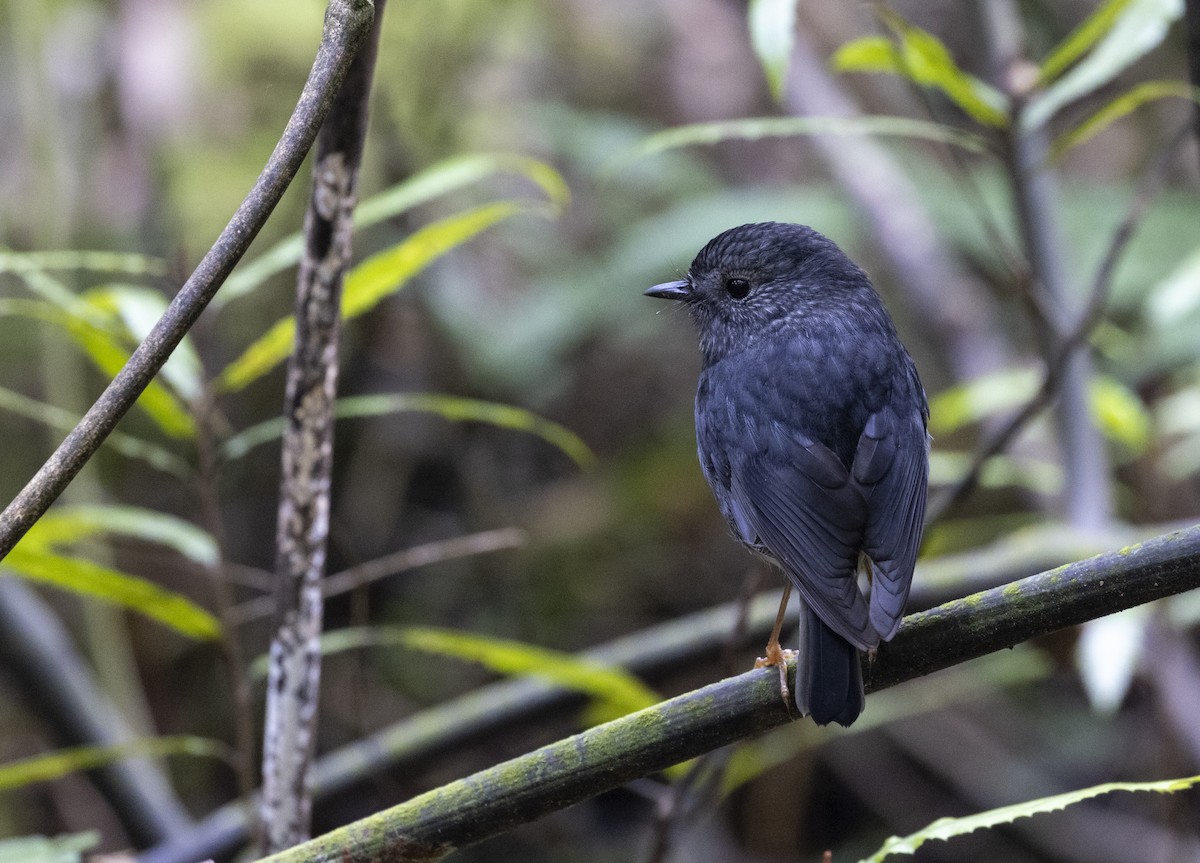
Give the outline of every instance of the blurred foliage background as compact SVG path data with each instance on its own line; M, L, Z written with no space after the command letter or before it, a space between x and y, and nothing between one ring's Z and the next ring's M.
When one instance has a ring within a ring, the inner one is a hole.
M384 24L361 192L366 199L465 154L500 154L479 177L359 230L354 249L360 261L487 202L516 201L511 214L447 251L345 327L341 394L440 393L520 407L576 433L595 456L589 469L522 423L465 421L444 408L346 418L338 425L330 573L423 543L509 526L523 531L519 547L432 563L329 600L327 626L418 624L454 628L571 652L776 585L728 535L695 462L691 404L699 360L687 316L641 298L643 288L683 273L700 245L726 227L757 220L802 221L831 236L872 274L920 368L933 405L935 491L952 487L981 440L1036 391L1044 361L1006 131L981 124L954 97L894 75L836 72L830 58L850 41L901 32L870 4L797 3L797 40L776 101L751 42L745 3L711 0L587 3L576 0L392 0ZM319 38L323 7L317 0L53 0L0 5L0 298L0 498L12 498L105 384L104 348L127 352L138 326L183 280L249 189L292 109ZM584 804L457 855L457 860L719 860L850 859L932 820L1107 781L1200 773L1195 597L1185 596L871 698L864 721L847 733L798 724L756 744L757 765L727 794L665 819L663 785L648 782ZM1100 262L1149 171L1163 181L1117 264L1105 316L1093 332L1087 425L1102 432L1102 460L1089 466L1115 504L1096 523L1071 524L1071 482L1053 413L1033 422L984 473L982 486L931 526L913 603L928 604L1166 530L1200 512L1200 272L1196 138L1160 155L1196 107L1186 97L1149 100L1053 162L1051 205L1068 309L1082 309ZM136 506L176 518L150 543L147 529L65 527L71 558L149 580L221 618L226 648L68 591L37 587L137 734L192 735L234 743L238 710L228 669L266 648L266 619L243 608L268 592L277 498L278 439L232 455L226 442L280 411L281 368L223 387L221 373L291 308L294 269L283 269L206 312L176 367L162 412L134 411L122 425L128 452L110 443L71 488L62 505ZM1197 796L1115 797L921 851L920 859L1183 860L1198 854ZM492 674L461 660L381 647L330 656L323 677L321 752L488 681ZM996 4L905 0L889 12L938 36L963 69L1002 92L1025 66L1002 66L1006 39L1028 58L1044 58L1098 8L1091 2ZM935 119L982 136L994 153L912 138L769 136L638 153L650 134L686 123L841 112ZM317 807L318 832L567 733L580 719L561 711L402 773L382 772ZM106 850L137 842L84 773L0 792L0 836L97 829ZM1043 124L1056 137L1143 81L1187 80L1186 31L1174 3L1139 3L1148 48ZM61 746L65 735L18 677L6 677L0 705L0 761L10 762ZM164 762L185 808L196 818L238 795L237 775L218 759L173 757ZM647 682L669 694L749 666L753 651L700 656ZM250 252L248 262L299 229L308 186L302 174ZM145 257L52 261L26 253L98 250ZM201 532L202 552L188 553L186 523Z

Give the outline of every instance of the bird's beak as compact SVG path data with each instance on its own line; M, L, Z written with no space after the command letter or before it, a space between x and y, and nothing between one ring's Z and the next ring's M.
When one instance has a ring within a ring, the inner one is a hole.
M685 280L681 280L655 285L644 292L645 296L669 300L688 300L691 296L691 290L689 282Z

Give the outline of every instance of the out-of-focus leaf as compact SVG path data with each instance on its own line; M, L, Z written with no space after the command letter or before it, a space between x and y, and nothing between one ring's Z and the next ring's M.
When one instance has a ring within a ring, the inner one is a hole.
M218 740L189 735L143 738L106 746L80 746L0 764L0 792L60 778L75 772L102 767L125 758L142 756L157 757L180 755L215 758L230 762L233 755L228 745Z
M837 135L869 135L879 137L894 137L936 141L979 153L988 151L987 143L979 136L942 124L906 117L872 115L848 117L783 117L751 118L728 121L694 124L668 129L648 137L620 160L625 162L684 146L715 144L730 140L756 140L767 137L785 137L822 134Z
M900 17L884 8L880 14L897 41L871 37L852 41L843 46L834 55L833 66L840 71L885 72L903 77L921 86L938 90L979 123L994 128L1006 128L1008 124L1007 100L999 91L960 68L944 44L931 33L909 24Z
M1149 81L1136 86L1113 99L1074 128L1058 137L1051 146L1050 159L1059 159L1076 146L1090 139L1117 120L1149 102L1172 97L1189 99L1200 103L1200 89L1181 81Z
M152 443L117 430L112 432L104 442L105 446L127 457L143 461L155 468L185 479L193 474L188 462L167 450ZM35 421L65 433L72 431L81 418L56 406L40 402L8 389L0 387L0 409Z
M58 554L35 542L24 541L9 552L2 565L14 574L32 581L50 585L138 612L165 625L186 637L205 640L216 639L220 634L220 625L216 618L184 597L166 590L146 580L84 560Z
M505 201L486 205L440 220L420 229L399 244L362 262L347 274L343 289L342 313L347 320L367 311L385 297L400 290L418 273L436 259L497 223L519 214L554 215L544 202ZM278 322L245 350L241 356L224 369L216 383L224 391L238 391L274 368L286 358L292 346L295 330L294 316Z
M130 275L161 276L166 272L165 263L160 259L129 253L104 251L68 250L18 253L7 249L0 249L0 273L6 272L20 274L32 271L59 270L82 270L94 272Z
M792 52L796 22L796 0L751 0L748 12L748 23L752 46L765 73L771 94L777 102L781 102Z
M1147 624L1150 618L1149 606L1143 605L1087 622L1082 626L1076 646L1076 664L1084 689L1093 708L1106 713L1113 713L1120 707L1131 685L1141 656Z
M1044 87L1057 78L1107 33L1111 30L1130 0L1107 0L1099 6L1058 45L1054 48L1049 56L1040 64L1038 85Z
M1039 373L1033 368L1018 368L998 371L948 388L930 400L929 430L934 436L947 435L995 414L1016 409L1026 403L1037 392Z
M334 412L337 419L378 416L392 413L414 411L433 413L453 422L469 421L486 423L535 435L557 447L583 468L588 469L594 465L595 457L589 447L574 433L565 427L519 407L435 393L400 393L348 397L336 400ZM226 441L221 453L228 459L238 459L255 446L280 437L284 426L282 418L276 417L247 429Z
M1186 778L1153 782L1115 782L999 808L960 818L941 818L922 829L905 837L891 836L877 852L859 863L882 863L888 856L901 854L912 855L924 843L931 840L947 840L979 830L1011 823L1020 818L1061 810L1076 803L1115 791L1169 793L1188 789L1200 783L1200 775Z
M570 193L565 180L553 167L539 160L516 154L470 154L450 158L436 164L405 181L362 201L355 209L353 220L355 231L397 216L431 200L497 175L512 174L524 177L538 186L553 207L562 210L569 204ZM273 275L297 264L303 254L303 236L298 232L283 239L266 252L236 270L214 298L210 306L219 309L230 301L251 292Z
M218 549L215 541L209 533L192 524L165 513L132 506L106 505L55 506L30 528L24 542L44 546L57 546L85 539L100 533L116 534L169 547L201 566L215 566L218 561Z
M1197 247L1177 265L1173 271L1163 280L1152 288L1146 303L1146 308L1151 322L1158 330L1176 323L1181 319L1196 312L1200 307L1200 247Z
M631 674L621 669L581 659L572 655L520 642L454 630L425 627L361 627L329 631L321 636L321 647L323 655L370 646L397 646L479 664L498 674L533 676L586 695L596 700L608 720L659 703L661 697ZM269 657L260 655L251 666L251 675L261 678L266 676Z
M979 485L989 488L1017 487L1048 495L1061 491L1063 480L1062 468L1052 463L1003 455L998 455L988 459L980 475ZM930 455L930 471L929 480L932 485L944 486L954 484L961 479L974 461L974 456L969 453L934 449Z
M114 336L82 316L46 302L18 299L0 299L0 316L13 315L49 323L61 328L84 350L95 366L110 377L115 376L129 358L131 352L120 344ZM151 381L135 403L166 433L175 438L191 438L194 434L194 424L190 414L168 389L156 381Z
M1171 24L1183 14L1184 0L1130 0L1119 11L1115 20L1092 50L1071 69L1030 100L1020 118L1022 132L1027 133L1040 127L1065 106L1105 86L1130 65L1161 43Z
M1090 407L1093 417L1102 432L1108 439L1119 442L1135 453L1144 452L1149 442L1151 431L1151 420L1149 412L1139 397L1127 387L1115 379L1107 376L1095 376L1089 383Z
M83 853L100 845L101 837L98 831L87 832L54 837L32 836L19 837L0 840L0 863L83 863Z
M89 290L82 295L82 299L92 306L119 319L134 342L142 342L167 309L169 301L159 292L149 287L129 285L109 285ZM203 386L203 371L201 362L190 338L186 335L172 352L160 371L161 376L181 397L190 402L200 397Z

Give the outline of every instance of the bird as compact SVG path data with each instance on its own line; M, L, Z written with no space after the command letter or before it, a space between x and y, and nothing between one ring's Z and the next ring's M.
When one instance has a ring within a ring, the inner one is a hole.
M767 651L767 664L780 663L779 631L792 587L802 602L794 699L798 710L820 724L851 725L866 707L859 650L873 653L899 630L920 545L927 497L929 447L927 399L915 365L869 277L832 241L809 226L775 221L736 226L711 239L696 255L683 279L652 286L645 295L684 303L698 331L702 363L695 400L697 450L701 469L734 536L783 571L788 583ZM860 586L860 569L871 583L866 594Z

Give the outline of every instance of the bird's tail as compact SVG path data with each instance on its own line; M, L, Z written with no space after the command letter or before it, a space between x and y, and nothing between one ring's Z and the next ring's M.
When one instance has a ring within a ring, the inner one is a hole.
M802 714L810 715L815 722L820 725L836 722L846 727L850 726L864 709L865 699L859 654L857 648L835 633L808 606L802 606L800 617L800 655L797 662L795 701Z

